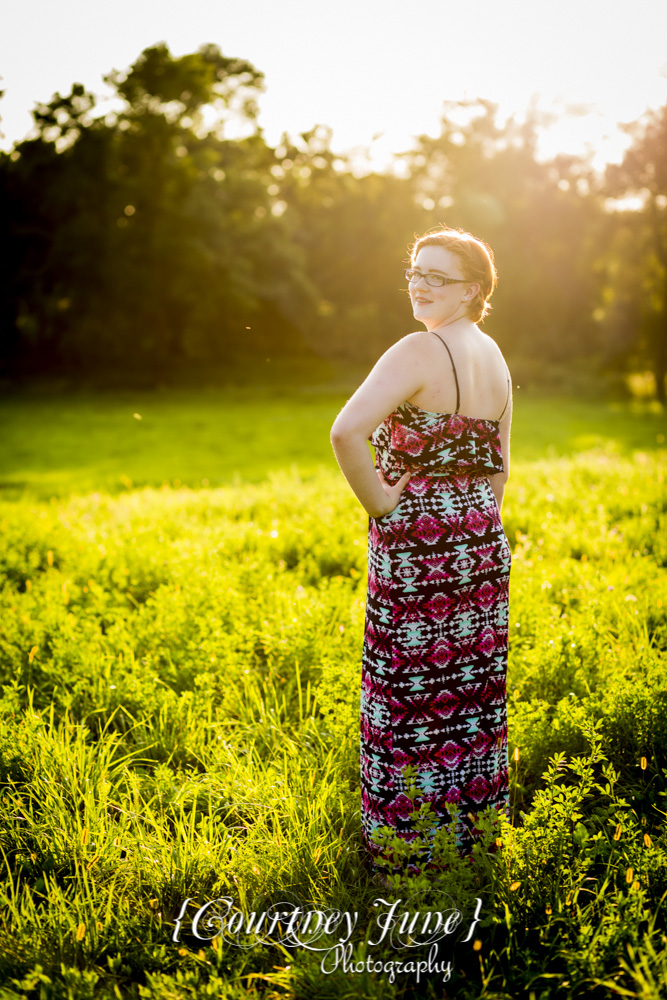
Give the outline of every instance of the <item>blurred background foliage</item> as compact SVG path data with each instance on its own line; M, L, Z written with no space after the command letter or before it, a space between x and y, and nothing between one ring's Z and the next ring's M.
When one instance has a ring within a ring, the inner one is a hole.
M444 104L440 137L422 136L384 172L364 172L348 158L332 152L330 130L320 125L271 149L257 124L257 102L263 87L263 75L246 60L224 57L214 44L177 59L161 44L145 50L127 72L111 72L105 79L116 91L115 111L104 115L81 84L35 109L32 135L0 157L0 192L6 264L0 275L0 374L9 379L58 374L74 378L111 378L113 372L147 385L202 372L208 377L250 379L268 359L349 371L368 366L387 346L414 327L402 276L407 247L418 233L442 224L469 229L493 246L501 279L486 329L502 346L518 383L560 390L646 371L652 373L652 391L664 404L667 367L667 107L627 127L632 141L622 163L596 174L586 159L564 154L545 162L536 153L539 132L547 123L541 111L500 122L495 104L484 100Z

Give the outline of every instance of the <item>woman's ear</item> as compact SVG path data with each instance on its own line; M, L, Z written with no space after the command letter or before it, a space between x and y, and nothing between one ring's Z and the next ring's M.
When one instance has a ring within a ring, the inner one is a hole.
M480 291L480 283L471 282L467 287L463 297L463 301L473 301Z

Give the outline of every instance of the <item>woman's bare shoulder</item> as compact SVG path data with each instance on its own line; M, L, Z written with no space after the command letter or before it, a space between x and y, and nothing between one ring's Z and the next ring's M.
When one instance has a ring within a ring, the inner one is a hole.
M413 346L420 345L428 343L432 339L429 335L428 331L424 330L418 330L406 334L396 343Z
M506 362L504 356L500 347L494 338L482 331L478 329L481 339L480 343L483 345L484 350L488 353L488 357L496 359L499 362L506 368Z
M392 344L384 353L380 359L380 362L393 362L402 363L408 358L415 360L421 358L428 349L428 343L427 339L428 335L426 331L416 331L404 335Z

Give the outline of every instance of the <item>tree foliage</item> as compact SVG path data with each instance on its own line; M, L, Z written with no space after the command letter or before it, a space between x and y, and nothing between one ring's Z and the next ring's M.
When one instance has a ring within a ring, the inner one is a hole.
M607 265L609 277L609 325L616 332L624 346L626 355L636 363L648 365L654 374L657 396L664 405L667 401L665 379L667 375L667 106L658 111L651 112L627 128L633 140L621 164L610 166L607 171L607 191L615 197L634 196L640 200L640 208L624 214L621 224L617 227Z
M413 326L403 275L407 246L423 231L444 224L471 230L493 246L501 279L486 330L499 340L523 381L553 382L558 373L649 364L663 397L667 356L665 326L667 290L667 108L632 126L633 143L622 165L609 170L603 185L582 158L560 155L546 162L537 153L539 133L548 122L535 111L504 121L493 103L481 100L446 103L438 137L420 136L392 170L363 173L331 149L331 131L322 125L270 148L257 125L257 104L264 76L246 60L227 57L213 44L177 58L162 44L146 49L129 69L105 77L117 95L117 110L103 117L92 95L79 84L35 108L33 135L0 158L0 201L6 220L8 266L2 274L0 359L6 367L139 370L153 376L187 364L247 365L267 356L316 354L351 365L366 365ZM641 197L640 209L609 212L609 200L633 193Z
M271 212L269 185L274 157L256 128L254 98L263 78L248 62L224 58L216 47L207 45L194 54L174 60L164 44L145 51L127 73L108 76L124 104L108 118L96 117L93 97L76 84L68 97L57 96L34 111L35 135L1 160L3 208L8 216L12 267L6 278L3 352L6 356L39 358L42 365L115 365L159 371L187 359L216 359L239 353L239 342L251 350L300 348L295 319L306 293L283 222ZM241 114L250 134L236 141L222 138L224 122ZM202 127L205 107L218 109L212 128Z

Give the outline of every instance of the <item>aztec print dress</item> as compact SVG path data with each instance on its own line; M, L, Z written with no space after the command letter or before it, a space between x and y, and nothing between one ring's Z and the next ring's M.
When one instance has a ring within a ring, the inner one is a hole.
M508 591L511 555L488 476L503 471L499 432L499 420L477 419L459 414L459 386L453 359L446 342L456 381L457 405L455 414L429 412L405 401L371 435L376 464L392 484L409 468L414 472L395 510L380 518L370 518L367 598L361 686L361 806L363 842L372 856L381 853L370 837L375 829L387 826L409 842L415 835L411 827L412 804L406 793L405 766L414 768L421 801L429 801L437 818L449 823L446 803L455 803L458 813L456 833L460 853L469 853L474 841L474 814L489 806L506 810L508 798L506 675L508 644Z

